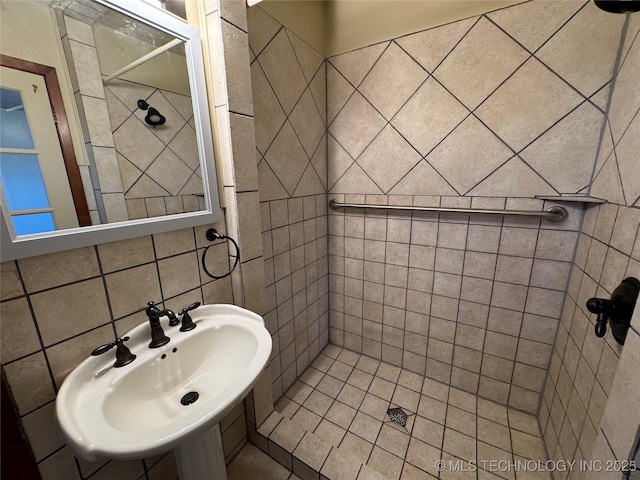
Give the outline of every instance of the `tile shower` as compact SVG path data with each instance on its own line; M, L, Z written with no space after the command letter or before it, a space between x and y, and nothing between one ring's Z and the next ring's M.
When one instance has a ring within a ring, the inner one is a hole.
M437 459L588 459L622 348L608 343L578 379L574 368L567 376L564 361L577 366L577 357L563 348L571 317L582 315L574 324L586 358L598 339L586 333L589 313L575 306L589 243L587 223L613 215L609 206L597 207L566 203L570 216L564 223L471 216L348 210L328 211L329 344L306 370L308 358L293 336L279 329L289 321L285 308L291 294L276 285L270 312L278 322L272 333L281 351L274 351L272 374L276 410L251 440L301 478L379 478L463 478L460 473L434 471ZM270 206L302 195L301 185L319 186L317 178L300 180L303 173L316 173L331 201L373 204L543 210L553 204L533 196L596 193L597 183L606 184L599 195L622 205L634 205L638 196L630 179L623 198L610 198L609 186L620 196L625 177L612 175L611 151L619 140L600 136L609 120L614 68L620 67L619 48L631 49L639 23L604 14L590 3L534 1L326 58L326 98L316 93L321 59L292 32L258 8L248 11L260 192L264 213ZM606 251L611 251L602 281L608 293L626 275L638 275L634 258L601 238L594 244L591 281L602 269ZM620 228L632 249L638 227L634 208L620 207ZM515 478L515 473L487 469L468 473L469 478ZM286 232L280 232L274 262L288 262ZM398 406L409 416L407 426L395 425L387 413ZM277 242L263 216L263 241L267 252ZM584 306L585 294L596 295L596 288L584 289L577 303ZM321 142L321 120L326 124L326 145ZM588 428L584 423L589 404L592 408ZM636 46L627 65L638 61ZM300 127L304 111L309 130ZM291 164L282 165L285 148ZM549 478L549 473L537 472L535 478ZM326 178L318 166L327 163ZM638 101L628 110L637 115ZM266 272L274 269L268 258Z
M247 438L301 478L550 478L544 474L501 472L487 468L465 473L434 470L436 460L481 460L626 458L631 440L628 426L640 422L635 367L640 345L638 315L625 349L591 335L593 318L583 309L586 297L606 295L623 276L640 276L637 151L640 99L635 80L640 53L639 16L610 16L583 1L530 2L326 58L257 6L246 10L241 2L221 1L220 10L210 7L209 18L222 17L221 32L212 20L208 28L224 42L229 99L216 98L216 116L230 136L229 152L223 150L223 181L227 195L226 231L238 234L245 256L240 274L221 282L207 282L197 267L202 231L191 229L2 265L2 363L44 478L164 478L173 471L171 455L137 462L76 463L55 432L52 415L56 384L82 357L85 344L101 344L112 318L120 332L141 321L128 285L149 284L148 296L182 304L198 300L244 304L262 314L275 344L268 375L277 409L264 422L240 405L223 423L225 450L229 460L241 449ZM548 204L532 196L587 193L610 200L606 206L566 205L571 215L565 224L461 216L405 215L327 210L328 199L370 203L542 210ZM63 333L48 321L40 307L47 297L72 298L89 287L103 307L91 326L72 316ZM386 413L396 406L408 415L405 427L392 423ZM584 472L564 472L554 478L605 478ZM26 337L9 318L36 325ZM62 266L80 261L77 275L69 276ZM46 273L40 285L30 283L38 271ZM188 261L181 276L169 274ZM622 408L632 412L630 419L619 416Z

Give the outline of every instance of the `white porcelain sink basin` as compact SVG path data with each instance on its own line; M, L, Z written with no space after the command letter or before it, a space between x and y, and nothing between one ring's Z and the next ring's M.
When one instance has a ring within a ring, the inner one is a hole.
M131 364L114 369L115 349L97 357L89 357L66 378L57 396L56 413L65 440L75 454L87 460L99 458L141 458L180 447L183 441L214 426L249 392L268 361L271 353L271 337L259 315L233 305L203 305L189 313L198 327L188 332L180 332L178 326L169 328L167 317L162 318L163 331L172 340L161 348L149 349L150 329L146 322L127 333L130 338L126 345L137 357ZM197 392L198 400L184 406L180 400L189 392Z

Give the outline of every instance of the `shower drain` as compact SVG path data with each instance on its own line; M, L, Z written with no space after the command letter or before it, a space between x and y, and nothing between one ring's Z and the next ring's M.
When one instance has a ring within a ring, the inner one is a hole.
M387 413L391 421L401 426L406 426L408 415L400 408L390 408Z

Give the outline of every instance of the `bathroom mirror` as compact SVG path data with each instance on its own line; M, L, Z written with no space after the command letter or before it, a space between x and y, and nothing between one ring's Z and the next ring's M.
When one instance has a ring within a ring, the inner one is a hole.
M212 136L199 31L175 16L140 0L2 0L1 5L0 146L1 260L3 261L220 221L221 215L217 190Z

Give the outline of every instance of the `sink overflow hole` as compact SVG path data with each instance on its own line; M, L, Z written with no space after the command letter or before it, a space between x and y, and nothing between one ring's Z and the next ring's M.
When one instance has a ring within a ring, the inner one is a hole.
M407 414L400 408L390 408L387 413L391 421L401 426L406 426L407 420Z
M181 398L181 404L186 406L194 403L198 400L199 396L200 395L196 392L190 392L186 394Z

